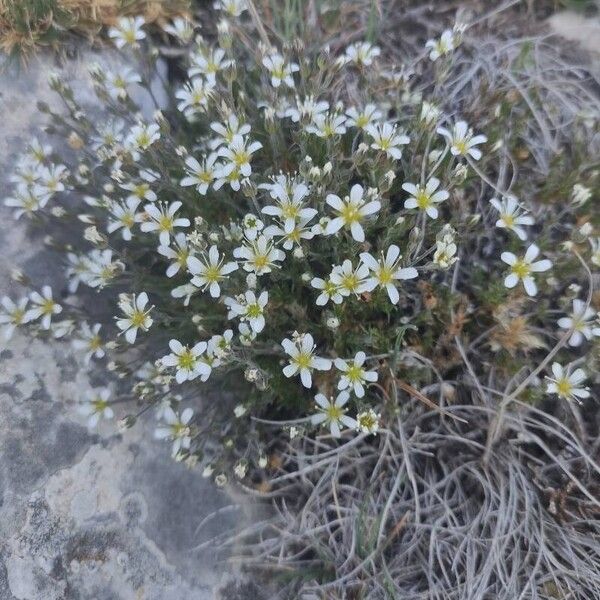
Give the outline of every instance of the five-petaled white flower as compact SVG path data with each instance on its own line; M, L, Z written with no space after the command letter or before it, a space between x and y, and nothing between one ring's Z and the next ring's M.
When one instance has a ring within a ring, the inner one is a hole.
M382 117L382 114L375 104L368 104L360 111L354 107L349 108L346 112L347 119L346 124L349 127L354 127L365 130L368 126L377 121Z
M366 291L372 291L378 286L386 289L389 299L393 304L397 304L399 300L399 295L396 285L396 281L412 279L418 276L417 270L413 267L400 267L399 262L401 258L399 246L394 245L390 245L385 256L382 254L379 261L369 253L360 253L361 261L370 269L370 276L366 282Z
M345 360L337 357L334 361L335 366L343 373L338 384L338 390L344 390L351 387L358 398L363 398L365 393L364 384L375 382L379 379L376 371L369 371L364 368L364 364L366 359L366 354L360 351L355 354L354 360Z
M501 201L497 199L493 198L489 201L499 214L499 218L495 224L496 227L508 229L512 231L524 242L527 238L525 230L520 226L525 225L529 226L534 224L534 219L523 211L520 206L517 199L510 194Z
M306 207L303 201L310 191L304 183L300 183L293 181L290 183L284 178L281 179L272 184L264 184L260 186L269 189L271 197L277 201L277 205L269 205L262 208L261 212L270 216L277 217L283 221L285 233L290 233L294 228L297 221L305 219L309 220L317 214L317 209Z
M147 331L151 326L154 320L150 317L150 313L153 307L146 308L148 301L148 297L145 291L137 295L120 294L119 299L119 307L124 314L124 318L118 318L116 322L117 326L125 336L128 343L133 344L136 339L138 330Z
M273 52L263 58L262 64L269 72L271 80L271 85L276 88L280 86L283 83L290 88L294 87L293 73L299 71L299 66L295 63L286 63L284 57L277 52Z
M137 223L142 222L142 217L141 213L136 212L141 200L133 196L129 196L124 202L115 202L111 204L110 209L111 218L108 219L107 229L108 233L112 233L122 228L121 234L124 240L129 241L133 238L131 228Z
M9 341L17 327L25 323L26 308L28 303L28 298L25 297L15 302L5 295L0 301L3 308L3 310L0 314L0 324L4 331L4 339Z
M539 254L540 250L535 244L531 244L522 258L517 258L512 252L503 252L500 259L511 267L511 273L505 277L504 284L507 288L514 288L521 279L528 296L535 296L537 293L537 286L531 273L543 272L548 270L553 266L549 259L533 262Z
M440 181L437 178L433 177L427 181L425 187L419 184L407 183L402 183L402 188L412 195L404 202L404 207L408 209L418 209L425 212L430 218L435 219L438 217L438 210L435 204L443 202L449 198L449 193L445 190L436 191L440 185Z
M104 357L105 355L104 343L100 335L101 324L97 323L91 327L85 320L81 326L79 337L73 340L72 344L75 349L84 352L84 363L88 365L92 357L98 358L99 359Z
M329 103L325 101L316 101L313 95L304 97L304 101L297 97L296 98L296 107L287 107L283 114L284 117L289 117L293 122L297 123L301 121L311 122L316 115L327 112L329 108Z
M368 290L368 283L369 269L367 265L361 262L358 265L355 270L350 259L345 259L342 264L334 266L330 276L330 282L337 286L338 293L344 296L349 296L352 294L358 295Z
M202 381L206 381L210 375L211 371L211 367L205 362L201 361L200 358L207 348L207 343L203 341L197 343L192 347L185 346L175 339L169 340L169 346L171 353L161 358L161 363L167 367L175 367L176 371L175 378L178 383L182 383L200 376Z
M251 125L241 123L238 118L234 113L231 112L224 123L216 122L212 122L210 126L213 131L217 133L219 137L212 139L209 144L212 149L215 149L222 145L227 145L231 144L235 136L246 136L251 130Z
M181 269L185 269L187 265L187 261L190 254L186 236L183 232L179 232L174 237L174 245L160 245L157 250L159 254L173 261L168 267L165 274L170 278L176 275Z
M183 410L179 417L170 406L165 408L163 412L164 426L160 426L155 429L154 435L156 439L167 439L172 440L172 456L175 457L182 449L189 450L191 443L191 428L189 424L193 416L193 410L189 407Z
M252 171L250 161L253 153L262 148L262 144L258 141L252 142L248 145L248 140L239 135L235 135L231 143L226 147L219 148L218 155L229 161L222 169L223 174L227 175L236 169L245 177L249 177Z
M139 16L134 17L124 17L120 18L115 26L109 29L108 34L114 41L115 45L119 48L125 47L125 45L138 46L138 42L146 37L142 27L145 23L144 17Z
M341 430L344 426L353 429L357 429L357 424L356 420L346 415L346 409L344 408L350 397L349 393L345 391L341 391L335 399L329 398L322 394L317 394L315 398L317 413L311 416L311 423L314 425L322 424L329 427L331 435L337 438L341 437Z
M273 240L261 235L254 241L248 241L243 245L234 249L233 253L234 257L243 261L243 269L249 272L253 272L258 276L271 272L273 268L280 267L275 262L285 260L285 253L275 247Z
M239 17L247 8L247 0L217 0L214 4L214 8L221 11L225 12L229 15L235 17Z
M357 430L360 432L370 434L376 434L379 429L379 425L380 415L376 413L373 409L368 409L368 410L358 413L356 418L357 424Z
M365 129L372 139L371 148L378 150L384 153L389 157L395 160L399 160L402 155L402 151L399 146L408 144L411 140L407 135L397 133L397 126L386 122L384 123L374 124L368 125Z
M264 310L268 302L268 291L263 291L257 298L253 290L249 290L233 298L225 298L224 302L230 311L228 317L232 318L237 315L243 321L247 321L252 330L256 333L260 333L264 329L265 323Z
M29 322L41 317L41 328L47 330L50 328L52 316L62 312L62 306L54 301L52 294L52 290L50 286L43 286L41 293L34 291L30 294L29 298L34 306L27 311L23 318L23 322Z
M343 200L338 196L333 194L328 194L325 202L339 214L328 222L325 232L328 235L334 234L343 227L350 228L353 239L362 243L365 239L365 235L361 223L366 217L374 214L380 210L382 204L377 200L372 200L368 202L364 199L364 192L363 188L360 184L356 184L351 187L350 196L346 196Z
M325 112L327 113L318 113L314 115L312 121L305 128L306 132L311 133L323 139L328 139L338 135L342 135L347 132L345 124L346 120L346 116L335 113Z
M87 417L87 424L90 429L96 427L101 418L110 419L114 417L114 411L110 405L109 400L111 394L109 388L98 388L88 392L86 401L79 407L78 412L83 416Z
M573 299L573 311L569 317L564 317L558 320L559 327L568 330L572 328L573 332L568 341L569 345L575 347L581 345L584 339L590 340L593 336L600 336L600 327L594 327L593 325L598 324L596 314L594 310L586 305L586 303L578 299ZM595 323L591 320L595 318Z
M212 244L207 254L203 254L200 259L194 256L190 256L187 260L188 269L193 276L191 283L205 291L208 287L211 297L216 298L220 297L221 291L219 283L227 278L229 274L238 269L238 264L235 262L230 262L224 263L224 259L220 258L217 246Z
M474 146L487 142L487 137L484 135L474 135L473 132L465 121L459 121L454 124L451 131L443 127L438 127L437 132L445 137L450 145L450 153L456 156L470 156L475 160L479 160L482 155L481 151Z
M316 347L312 335L307 333L296 336L294 341L286 338L282 341L282 345L285 351L289 356L290 363L283 368L283 374L289 378L299 373L302 384L309 389L312 384L312 371L317 370L326 371L331 369L332 361L328 359L316 356L314 354Z
M245 215L243 222L243 228L245 237L250 241L254 241L258 235L259 232L263 230L264 224L257 216L251 213Z
M185 83L182 89L178 90L175 95L179 101L177 105L178 109L190 120L194 120L197 114L206 111L210 99L214 90L214 86L198 77Z
M190 226L190 221L186 218L176 218L175 214L182 205L182 201L177 201L170 204L162 203L144 205L144 210L150 219L141 223L141 230L144 232L158 232L160 244L163 246L169 245L170 237L174 232L174 227L186 227Z
M428 40L425 45L426 47L431 49L429 56L430 60L435 61L440 57L449 53L455 49L455 33L451 30L445 30L438 40Z
M370 66L375 58L380 55L380 48L371 44L368 42L357 42L347 47L345 51L344 62L350 62L360 66Z
M217 153L211 153L200 162L192 156L188 156L185 161L187 176L180 181L180 185L184 187L189 186L195 186L198 193L205 196L209 187L215 178L215 172L219 166L216 162L217 160Z
M343 297L339 290L339 286L329 278L325 280L324 279L315 277L310 282L312 287L313 287L322 291L315 301L318 306L324 306L330 299L334 304L339 304L343 301Z
M587 377L585 371L580 368L573 371L571 365L564 367L555 361L551 367L554 378L547 377L549 382L546 389L547 393L557 395L562 399L579 402L583 399L588 398L590 395L588 388L579 386Z
M207 49L192 55L191 62L191 66L188 71L189 78L199 75L203 75L210 86L214 86L216 82L216 74L220 71L230 66L232 62L225 58L225 51L220 48L215 49Z

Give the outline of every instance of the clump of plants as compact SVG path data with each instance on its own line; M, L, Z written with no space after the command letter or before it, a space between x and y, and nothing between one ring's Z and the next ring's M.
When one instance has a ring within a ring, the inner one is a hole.
M69 293L64 300L43 283L16 277L32 289L28 295L3 299L5 332L23 327L35 335L70 338L85 360L103 364L129 385L129 393L97 388L81 407L91 426L117 415L126 429L150 409L160 418L155 437L170 441L174 458L199 467L220 486L235 480L250 493L275 498L279 515L253 527L240 550L249 562L295 570L298 576L286 587L292 596L306 590L341 598L446 597L557 597L574 589L592 599L600 584L593 567L599 553L588 540L597 529L597 445L588 446L597 426L593 390L600 336L593 273L600 265L594 125L599 114L580 110L585 87L575 82L556 98L550 84L542 85L531 46L511 47L501 71L489 74L485 44L474 57L468 25L459 24L426 42L410 62L399 67L378 43L357 40L333 52L328 39L285 42L275 29L267 29L253 2L226 0L216 3L218 25L198 31L190 21L176 20L165 29L182 48L183 81L166 85L172 104L145 115L130 97L134 87L151 89L149 77L159 53L152 50L141 19L123 19L108 34L124 52L143 50L151 66L114 73L95 67L90 78L106 114L89 114L66 83L53 76L49 83L63 100L65 111L49 112L49 131L69 141L70 157L59 157L50 144L34 140L15 168L13 192L4 204L56 234L49 243L64 256ZM94 302L113 307L114 323L95 322Z

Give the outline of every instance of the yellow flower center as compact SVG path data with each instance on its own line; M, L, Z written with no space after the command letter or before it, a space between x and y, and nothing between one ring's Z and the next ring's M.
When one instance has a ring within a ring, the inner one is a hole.
M162 231L171 231L173 228L173 222L172 218L166 215L163 215L158 222L159 228Z
M351 292L355 290L358 285L359 281L357 276L353 273L342 276L342 286Z
M312 359L312 354L303 352L298 355L295 359L296 365L301 369L305 369L310 367Z
M350 203L346 203L340 213L340 214L344 221L348 224L355 222L359 222L361 218L358 208L354 205Z
M567 378L563 378L557 381L557 389L560 396L568 396L571 394L572 386Z
M462 139L464 140L454 140L454 147L457 151L459 154L463 155L467 154L468 148L466 141L466 140Z
M513 226L515 222L513 215L509 214L503 214L501 215L501 219L505 224L508 228L509 228Z
M245 150L241 150L234 153L234 161L237 166L240 167L245 164L249 162L250 155Z
M210 266L205 270L204 277L210 282L218 282L222 277L219 268L215 266Z
M363 368L355 364L352 364L346 373L346 375L350 381L355 382L362 380Z
M419 208L423 210L430 206L431 202L431 196L423 189L419 189L416 195L416 201Z
M382 266L378 273L378 278L381 285L386 285L392 282L393 280L394 271L387 267Z
M256 304L250 304L247 306L246 313L248 317L253 318L257 318L261 316L262 314L262 309L259 304L255 303Z
M136 309L131 316L130 320L133 327L143 327L146 320L146 316L144 312Z
M374 429L377 423L376 418L372 414L367 412L367 413L362 414L358 417L358 421L361 428L368 430Z
M95 335L89 340L89 349L93 351L100 349L102 345L102 341L100 337L101 336Z
M343 409L333 404L328 407L326 411L327 416L330 421L338 421L344 413Z
M43 314L52 314L55 304L53 300L51 299L45 299L40 308Z
M186 348L178 357L178 367L184 370L191 370L195 367L196 360L194 356L189 349Z
M521 279L523 279L529 275L531 271L531 266L527 263L522 260L518 260L512 267L512 272L517 275Z

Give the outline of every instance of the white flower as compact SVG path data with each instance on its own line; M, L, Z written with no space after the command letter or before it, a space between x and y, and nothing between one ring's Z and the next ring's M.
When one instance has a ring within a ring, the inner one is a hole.
M249 213L244 216L243 223L244 234L247 239L251 241L254 241L258 235L259 232L263 230L264 224L261 220L252 213Z
M161 358L161 363L166 367L175 367L176 371L175 380L180 384L186 381L194 379L200 375L202 381L206 381L210 375L211 371L211 367L200 359L201 355L207 350L207 343L204 341L199 342L192 347L184 346L177 339L173 339L168 342L172 353Z
M126 45L130 45L134 47L139 46L138 41L144 39L146 36L142 28L145 23L144 17L139 16L134 17L123 17L119 19L116 26L110 28L108 32L109 37L113 39L115 44L119 49Z
M332 194L328 194L325 202L339 214L329 222L324 233L328 235L332 235L344 227L350 228L353 239L362 243L365 239L365 235L361 223L365 217L372 215L379 211L381 206L380 201L374 200L367 203L363 197L364 191L361 185L356 184L351 187L350 196L346 196L343 201L339 196Z
M404 208L411 209L418 208L426 213L430 218L435 219L438 217L438 210L435 204L443 202L449 198L449 193L445 190L436 191L440 184L440 182L437 178L433 177L427 181L425 187L419 184L407 183L402 183L402 188L412 195L404 203Z
M231 113L224 123L214 122L210 125L211 129L218 134L219 137L215 138L210 141L210 148L215 149L222 145L228 146L232 143L235 136L246 136L251 130L250 124L242 124L235 114Z
M413 267L402 268L399 264L401 258L399 246L394 245L390 245L384 258L383 254L379 261L370 254L365 252L360 254L361 261L370 269L370 276L366 282L366 291L372 291L378 286L386 289L389 299L393 304L397 304L399 300L399 295L396 285L396 281L416 278L418 275L417 270Z
M368 104L360 111L354 107L352 107L346 111L347 120L345 124L349 127L354 127L365 130L369 126L382 117L381 111L373 104Z
M12 301L9 297L5 296L0 300L3 310L0 314L0 325L4 331L4 339L8 341L11 339L14 332L17 327L25 323L26 308L28 303L28 298L26 297L22 298L16 302Z
M257 335L246 323L243 322L238 325L239 333L239 337L240 343L244 346L251 346Z
M95 288L102 288L108 284L124 266L121 261L112 261L112 250L108 249L103 250L95 249L88 253L86 259L87 271L81 276L81 281L90 287Z
M242 321L247 321L252 330L256 333L260 333L265 327L264 309L268 302L268 291L263 291L257 298L253 290L249 290L235 298L225 298L225 303L228 307L230 311L228 318L232 318L239 315Z
M326 280L315 277L310 282L312 287L321 290L321 294L317 298L315 303L319 306L324 306L330 300L336 304L340 304L343 300L343 296L340 292L339 286L335 283L330 278Z
M335 113L318 113L314 115L312 122L305 127L306 133L311 133L323 139L328 139L338 135L343 135L346 131L345 120L346 122L346 116Z
M225 12L229 15L235 17L239 17L247 8L247 4L246 0L217 0L214 4L214 8Z
M171 23L164 24L163 30L167 33L173 36L183 43L188 43L192 39L194 32L194 25L188 18L182 17L175 17Z
M215 49L209 49L193 54L191 58L191 66L188 71L189 78L199 75L204 76L209 86L214 86L216 82L216 74L220 71L230 66L233 62L225 59L225 51L220 48Z
M134 199L145 200L149 202L153 202L156 201L157 197L156 193L150 188L150 183L155 182L159 177L158 173L148 170L141 170L139 174L142 181L125 183L120 185L121 188L131 192L127 199Z
M286 250L292 250L295 244L299 249L301 240L305 239L308 240L312 239L315 235L314 228L307 226L312 217L307 218L301 218L293 227L290 232L286 232L284 226L272 225L268 226L264 231L265 235L272 237L279 237L283 247ZM312 209L304 209L307 210L314 210Z
M244 271L253 272L258 276L271 272L273 268L280 267L275 262L285 260L285 253L274 246L274 241L261 234L255 241L249 241L243 245L234 249L233 253L234 257L244 261L243 265Z
M208 82L203 81L201 78L196 78L184 84L183 88L177 91L175 95L179 101L177 105L179 111L183 113L187 119L192 120L200 113L205 112L208 106L208 103L214 91L213 86Z
M179 417L171 407L166 407L163 417L166 425L155 428L154 435L156 439L168 439L173 441L172 450L172 456L175 457L182 449L189 450L191 443L191 428L189 424L193 416L193 410L189 407L183 410Z
M458 156L465 156L469 155L475 160L479 160L482 155L481 151L474 146L487 142L487 137L484 135L478 135L474 136L472 131L464 120L456 122L451 131L443 127L438 127L437 132L445 137L450 145L450 150L453 155Z
M249 177L252 171L250 161L253 153L262 148L262 144L256 141L249 144L247 139L240 135L235 135L228 146L219 148L218 155L230 161L221 168L219 177L225 177L230 174L235 170L239 171L244 177Z
M101 324L97 323L92 328L85 320L81 326L79 337L73 340L72 345L76 350L84 352L84 363L88 365L92 357L98 358L99 359L105 356L104 344L99 332L101 328Z
M208 254L203 254L200 259L190 255L187 261L187 265L190 272L193 276L191 283L204 291L208 288L212 298L218 298L221 292L219 282L225 280L229 274L238 269L238 264L235 262L230 262L224 263L224 259L221 259L216 245L212 245L209 250Z
M301 121L310 122L314 120L316 116L328 111L329 107L329 103L325 101L315 101L314 96L310 95L301 100L296 96L296 107L289 107L284 111L283 116L291 118L293 122L297 123Z
M26 323L36 319L41 318L41 327L46 330L50 329L52 316L62 313L62 306L53 300L52 291L51 286L43 286L41 294L35 291L30 294L29 298L34 306L28 310L23 317L23 322Z
M49 158L53 151L52 145L42 144L37 138L33 138L29 144L27 148L27 152L26 156L30 157L35 163L42 164Z
M293 73L299 71L299 66L295 63L286 63L284 57L277 52L273 52L263 58L262 64L269 72L271 79L271 85L276 88L278 87L283 83L290 88L294 87Z
M24 215L31 217L36 212L46 205L50 197L48 193L40 193L36 188L35 190L29 186L22 184L18 184L12 196L4 199L4 205L11 208L15 208L14 214L14 218L17 219Z
M537 295L537 287L534 279L532 273L548 271L552 266L551 261L546 259L537 262L533 262L539 254L539 249L535 244L531 244L527 250L523 258L517 258L512 252L503 252L500 259L511 267L511 271L504 281L505 288L513 288L521 280L528 295L533 296Z
M380 50L378 47L374 46L368 42L357 42L347 47L345 53L344 62L351 62L360 66L370 66L375 58L380 55Z
M364 386L367 382L375 382L379 379L376 371L366 371L363 365L366 359L366 354L360 350L356 354L353 360L347 361L337 357L334 361L336 368L343 372L338 385L338 390L344 390L351 387L358 398L363 398L365 393Z
M137 295L133 294L129 295L125 294L121 294L119 298L119 307L124 314L124 318L117 319L116 323L121 332L125 334L125 338L129 344L133 344L136 340L138 328L146 332L151 326L154 320L150 317L150 313L153 307L146 308L148 301L148 297L145 291Z
M578 387L587 377L583 369L577 369L571 373L571 365L564 367L555 361L552 365L553 378L547 377L549 381L546 391L550 394L555 394L564 400L580 402L580 399L588 398L591 395L587 387Z
M136 212L141 200L138 198L131 196L124 202L115 202L110 205L110 213L113 218L109 218L107 226L107 233L113 233L119 229L123 229L121 233L124 240L129 241L132 239L132 235L131 228L137 223L141 222L143 218L141 214Z
M187 242L186 234L179 232L174 236L174 246L160 245L157 250L159 254L173 261L166 270L166 275L170 278L176 275L181 269L186 269L188 258L190 255L190 251Z
M571 201L574 206L579 207L586 203L591 197L592 193L590 189L578 183L573 186L571 196Z
M494 198L490 200L491 205L499 212L499 219L495 222L496 227L510 229L524 242L527 238L527 234L521 225L525 225L529 226L534 224L534 219L522 211L517 199L513 196L509 195L502 200L502 202Z
M127 98L128 93L128 87L142 82L141 75L130 68L125 66L121 66L118 72L107 74L105 83L108 94L114 100Z
M159 232L159 240L161 245L165 246L169 245L170 237L174 232L174 227L186 227L190 226L190 221L186 218L176 218L175 214L182 205L182 202L177 201L170 204L162 203L145 205L144 209L150 220L144 221L141 225L141 231L146 232Z
M339 265L334 266L330 276L330 281L337 286L339 293L343 296L348 296L352 294L358 295L368 290L368 283L369 269L366 264L360 263L354 270L351 260L345 259L340 267Z
M90 429L96 427L101 417L107 420L114 417L114 412L109 402L110 392L109 388L100 388L88 392L86 402L79 407L78 412L83 416L88 417L87 424Z
M368 409L368 410L358 413L356 418L357 422L357 430L363 433L372 434L376 434L379 429L379 425L380 415L376 413L373 409Z
M315 356L314 354L316 347L312 335L307 333L297 336L294 341L286 338L282 342L282 346L290 358L290 363L283 368L283 374L289 378L299 373L302 384L309 389L312 384L312 370L318 370L325 371L331 369L332 364L331 360Z
M443 269L447 269L458 260L457 254L457 246L454 237L456 233L452 227L446 224L438 234L436 237L436 248L433 259L434 264Z
M395 160L399 160L402 155L402 150L398 147L410 143L410 138L406 135L397 133L397 126L387 123L374 124L368 125L365 130L372 138L371 148L383 152L389 157Z
M303 201L309 192L307 185L295 181L289 182L284 177L282 181L277 181L272 184L264 184L260 187L268 187L271 197L277 201L277 205L270 205L263 207L261 212L270 216L277 217L283 221L284 225L284 229L286 233L291 233L295 226L297 221L302 220L309 220L317 214L316 209L306 207Z
M558 325L563 329L569 329L573 328L573 332L568 341L569 345L575 347L581 345L584 339L589 340L595 336L600 336L600 327L591 326L598 323L593 323L592 319L596 320L596 315L594 310L590 307L586 307L586 303L578 299L573 299L573 310L570 317L563 317L558 320Z
M221 335L213 335L208 342L207 354L213 357L213 366L219 366L222 362L222 360L228 357L231 352L231 343L233 339L233 330L228 329Z
M148 124L141 123L134 126L124 141L124 145L131 154L133 159L137 161L140 157L138 150L145 150L151 146L152 144L160 139L160 129L158 124L154 123Z
M195 185L199 194L206 195L209 187L215 178L215 171L220 165L216 164L217 158L217 153L211 153L200 162L190 155L185 160L187 176L180 181L180 185L184 187Z
M343 408L350 398L349 392L341 391L334 400L333 398L328 399L324 394L317 394L315 397L317 413L311 416L311 422L313 425L322 424L329 427L332 436L339 438L341 435L341 430L344 426L353 429L357 429L357 422L353 419L345 414L347 409Z
M452 30L445 30L438 40L427 40L425 47L431 49L429 56L430 60L435 61L440 57L449 53L455 49L455 37Z
M423 101L420 114L420 119L427 124L431 124L437 121L441 114L441 110L435 105L427 101Z
M39 177L34 187L35 192L38 196L42 197L46 195L51 196L58 192L61 192L65 190L64 179L68 177L69 173L67 169L64 165L57 165L53 164L48 167L41 167L39 173Z

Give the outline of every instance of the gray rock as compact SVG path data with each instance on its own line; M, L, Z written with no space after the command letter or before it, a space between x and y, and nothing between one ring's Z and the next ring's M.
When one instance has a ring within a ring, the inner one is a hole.
M10 342L0 341L0 600L201 600L213 598L225 571L222 557L192 551L196 545L227 528L235 527L243 516L232 509L196 534L196 527L208 514L233 502L227 493L202 478L197 469L192 471L170 459L168 445L153 441L151 415L122 436L116 432L115 423L102 423L96 431L89 431L75 407L84 392L98 384L97 377L80 364L66 342L28 338L17 333ZM87 68L95 61L118 69L124 60L116 53L81 50L76 58L58 65L52 57L40 55L24 71L7 70L0 74L0 292L16 298L24 292L8 276L13 267L21 267L37 285L50 284L57 290L64 288L62 269L55 256L45 250L38 235L32 235L25 220L16 223L1 201L8 191L7 179L16 158L32 135L37 135L45 117L36 110L38 100L57 107L57 102L45 83L48 72L55 69L72 84L86 105L94 107ZM146 97L144 112L155 110Z

